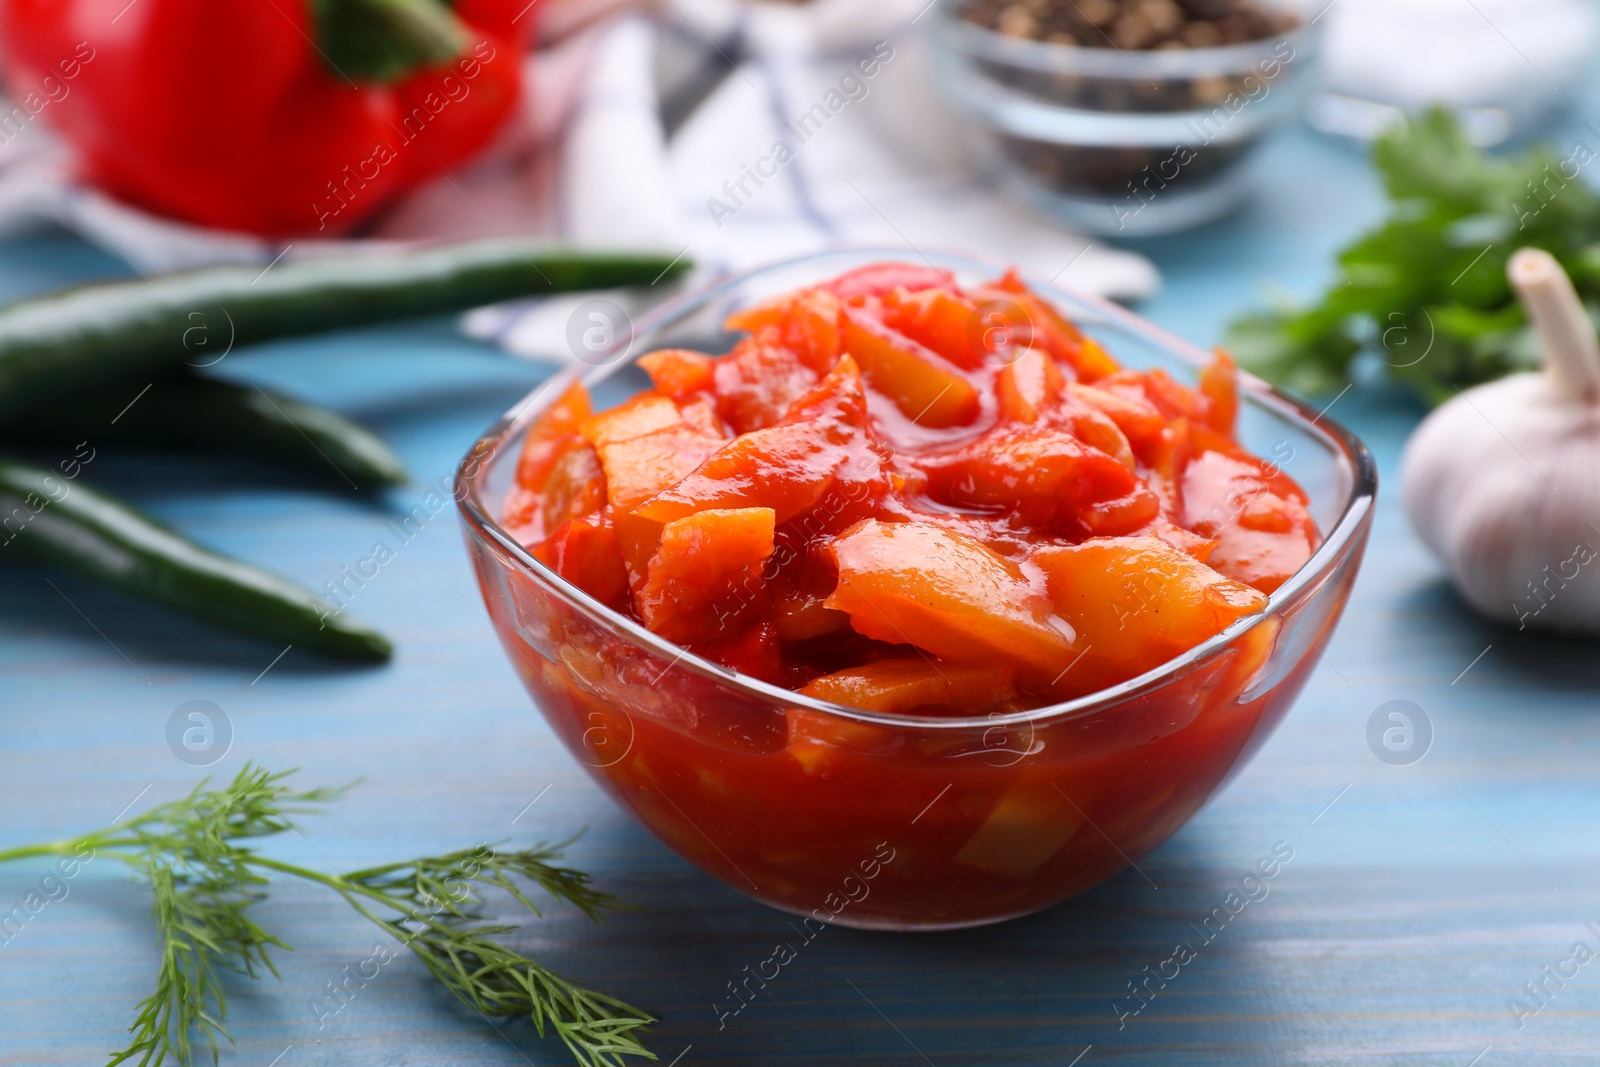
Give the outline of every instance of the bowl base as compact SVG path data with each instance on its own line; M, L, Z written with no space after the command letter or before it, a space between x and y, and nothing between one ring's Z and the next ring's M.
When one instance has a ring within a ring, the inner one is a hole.
M1040 912L1065 902L1065 898L1047 903L979 918L942 921L916 921L898 917L861 915L854 916L842 913L829 921L827 925L867 931L902 933L939 933L995 925ZM813 914L756 898L761 903L777 911L816 921Z

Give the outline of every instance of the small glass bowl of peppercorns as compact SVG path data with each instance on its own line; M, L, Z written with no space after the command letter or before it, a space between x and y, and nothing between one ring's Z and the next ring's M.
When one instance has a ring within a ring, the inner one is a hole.
M1174 232L1207 222L1233 209L1248 190L1244 166L1268 135L1298 116L1314 86L1319 41L1313 12L1291 0L938 0L933 39L941 89L971 118L981 156L1007 188L1037 209L1091 233L1129 237Z

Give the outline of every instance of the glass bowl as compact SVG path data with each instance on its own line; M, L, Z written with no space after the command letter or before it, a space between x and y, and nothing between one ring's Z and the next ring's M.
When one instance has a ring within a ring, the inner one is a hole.
M1027 204L1074 227L1109 236L1146 236L1191 228L1232 210L1249 189L1244 167L1270 134L1300 114L1314 87L1320 37L1318 25L1305 20L1301 5L1282 1L1268 6L1302 15L1302 25L1278 37L1222 47L1139 51L1077 46L1014 38L967 21L961 14L969 0L938 0L931 36L938 86L967 119L976 151L1002 187Z
M1101 881L1155 848L1181 827L1263 742L1301 689L1346 602L1369 531L1377 477L1371 455L1350 433L1247 375L1242 382L1240 439L1300 482L1326 540L1304 568L1270 596L1270 607L1141 677L1071 702L1024 712L964 718L929 718L867 712L801 696L697 657L600 604L540 563L497 523L527 427L580 375L599 406L613 404L648 383L633 359L660 346L724 352L736 341L720 324L736 308L877 260L906 258L902 249L828 251L729 276L658 308L589 361L552 377L492 426L461 463L456 486L468 547L493 625L534 700L569 750L616 801L689 862L762 902L821 923L896 930L939 929L995 922L1046 907ZM1161 366L1191 382L1208 355L1113 304L1029 280L1129 367ZM930 260L965 284L1000 275L1002 266L944 253Z

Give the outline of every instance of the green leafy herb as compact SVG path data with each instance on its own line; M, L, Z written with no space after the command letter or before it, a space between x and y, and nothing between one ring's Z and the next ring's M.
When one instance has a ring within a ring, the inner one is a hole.
M112 855L149 882L162 948L155 989L139 1006L128 1047L112 1055L110 1066L134 1060L140 1067L159 1067L169 1056L186 1066L193 1062L193 1035L203 1037L215 1062L227 1008L219 974L228 970L255 978L262 970L278 975L267 949L290 947L251 920L249 908L265 897L269 873L291 876L328 887L410 950L458 998L486 1016L528 1016L541 1035L551 1028L584 1067L616 1067L625 1055L656 1059L640 1042L640 1033L655 1019L617 999L586 989L496 941L517 927L483 920L483 889L498 888L535 915L541 914L518 879L529 881L600 922L603 910L623 906L614 898L591 887L588 874L556 865L566 844L502 853L488 845L339 875L324 874L263 856L244 842L292 829L291 815L318 812L345 789L293 790L282 783L286 777L247 764L229 786L211 790L205 780L190 794L101 831L66 840L0 852L0 862L40 856Z
M1244 317L1233 324L1227 342L1243 366L1278 384L1308 395L1336 390L1348 379L1358 354L1369 351L1380 359L1390 380L1408 387L1428 403L1438 403L1463 388L1539 366L1539 350L1505 277L1506 262L1519 247L1534 246L1551 252L1567 269L1585 302L1600 302L1600 198L1583 182L1582 169L1600 155L1600 141L1578 143L1561 155L1543 147L1503 160L1486 156L1468 142L1449 112L1436 108L1382 137L1374 147L1374 160L1393 204L1389 219L1339 253L1340 279L1310 308L1285 307Z

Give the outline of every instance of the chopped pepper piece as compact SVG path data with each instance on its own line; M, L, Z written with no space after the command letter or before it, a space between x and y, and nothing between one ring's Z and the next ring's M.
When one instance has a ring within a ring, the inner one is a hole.
M695 393L712 389L714 361L710 357L698 352L682 349L667 349L653 352L639 358L638 363L650 376L655 387L659 392L675 401L681 402Z
M764 507L773 509L780 524L815 506L832 487L855 500L861 495L856 487L880 480L877 453L871 449L866 429L867 402L854 361L846 355L818 387L795 402L788 415L777 425L744 433L708 457L696 470L639 506L636 514L661 523L709 508Z
M1217 347L1214 361L1202 371L1200 379L1200 394L1208 401L1207 424L1218 433L1229 436L1233 435L1238 409L1237 365L1229 353Z
M863 376L872 388L888 397L907 418L924 427L943 428L970 422L979 410L979 395L975 386L935 353L911 339L899 336L858 309L846 308L843 313L843 346L859 365Z
M930 475L930 487L936 498L960 505L1013 509L1027 523L1053 531L1070 533L1083 528L1084 509L1099 503L1148 492L1126 466L1068 433L1047 426L997 430L949 457L926 461L923 465ZM1143 517L1134 523L1134 528L1155 518L1156 503L1152 496Z
M884 299L884 324L926 347L957 366L971 369L981 366L986 358L995 354L995 349L984 343L987 334L977 306L970 299L944 288L931 288L914 292L900 288L890 292Z
M1001 419L1032 425L1048 413L1056 404L1066 386L1065 378L1055 361L1038 349L1025 348L1002 369L995 383Z
M1015 565L969 537L928 524L863 521L832 542L831 550L839 570L839 585L826 605L849 613L854 630L878 640L896 644L912 644L942 658L961 663L1008 663L1031 676L1051 678L1072 662L1074 636L1069 626L1053 620L1049 601L1033 589Z
M896 289L912 291L949 286L952 280L948 274L933 268L899 263L877 263L845 273L821 287L847 302L864 297L881 297Z
M626 511L685 476L722 443L687 422L672 401L653 390L582 424L582 434L596 450L605 475L609 504L618 512Z
M592 597L610 607L621 607L626 603L628 584L616 532L611 522L602 515L569 520L532 550L535 557Z
M647 569L646 581L635 597L635 605L646 626L673 641L705 641L729 635L731 624L764 599L763 563L773 551L774 512L769 508L708 509L665 524Z
M1267 607L1267 597L1254 588L1232 580L1156 537L1122 537L1040 549L1033 558L1048 576L1049 590L1056 612L1071 623L1083 645L1083 656L1060 681L1066 692L1079 694L1110 686L1148 671L1215 635L1245 615L1260 613Z
M805 695L839 704L881 712L908 713L920 711L956 714L979 714L1016 696L1009 667L986 665L941 664L927 658L882 660L817 678L798 690Z

